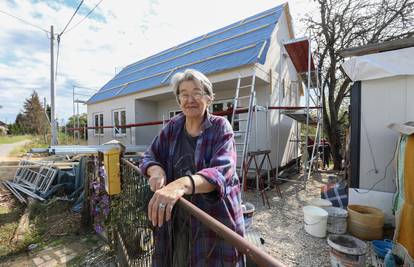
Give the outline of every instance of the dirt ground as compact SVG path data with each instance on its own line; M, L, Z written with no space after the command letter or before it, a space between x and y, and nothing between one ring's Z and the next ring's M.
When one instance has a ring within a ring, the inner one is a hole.
M256 191L249 191L243 195L243 200L254 204L256 209L253 218L252 229L256 231L265 241L264 245L267 253L289 266L302 266L306 267L321 266L330 266L329 255L329 248L325 238L316 238L306 233L304 229L302 208L310 203L313 198L320 198L320 187L327 182L327 174L314 174L312 178L306 183L306 190L302 184L288 182L281 185L282 199L278 196L275 189L271 190L267 192L271 208L264 207L260 194Z
M265 251L288 266L330 266L329 255L329 249L326 239L313 237L304 232L302 208L310 203L311 199L320 197L320 187L327 182L327 173L316 173L306 184L306 189L303 184L287 182L281 185L282 199L278 196L275 188L267 192L270 208L264 206L260 195L257 191L248 191L243 194L244 201L253 203L256 209L254 214L252 228L264 241ZM64 266L71 262L75 261L74 266L78 265L76 258L87 253L86 261L101 256L105 262L109 255L102 242L78 242L70 237L63 237L61 242L57 245L51 245L7 259L7 261L0 260L0 266ZM0 167L0 180L14 177L15 169ZM0 165L18 165L18 158L7 157L2 159Z

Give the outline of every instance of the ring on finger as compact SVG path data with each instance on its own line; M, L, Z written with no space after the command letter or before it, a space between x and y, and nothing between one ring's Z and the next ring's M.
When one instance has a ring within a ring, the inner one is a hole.
M159 206L160 209L164 209L166 206L166 204L162 203L160 203Z

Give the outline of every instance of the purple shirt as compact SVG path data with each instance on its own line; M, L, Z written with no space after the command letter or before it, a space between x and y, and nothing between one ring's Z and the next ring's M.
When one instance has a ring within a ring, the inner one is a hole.
M194 204L238 234L244 236L244 223L241 205L240 185L236 170L236 153L234 135L230 123L224 118L207 113L202 125L202 132L197 141L195 152L196 173L204 177L207 181L216 186L215 194L196 194L193 199ZM237 250L196 219L192 218L190 223L191 227L190 237L191 241L190 248L190 258L191 266L241 266L242 256ZM142 173L146 174L147 168L153 165L161 165L165 171L167 176L167 183L172 182L173 172L173 163L171 159L176 148L177 140L184 126L185 118L184 114L179 114L170 120L145 153L140 166ZM170 245L168 231L171 227L171 223L166 223L155 232L155 250L153 262L153 266L165 266L165 258Z

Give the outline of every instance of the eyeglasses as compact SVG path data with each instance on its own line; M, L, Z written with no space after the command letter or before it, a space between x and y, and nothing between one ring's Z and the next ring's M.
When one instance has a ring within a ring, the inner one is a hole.
M187 101L190 97L190 96L195 100L200 100L203 96L208 95L204 92L193 92L195 93L187 94L179 94L178 97L180 100L181 101Z

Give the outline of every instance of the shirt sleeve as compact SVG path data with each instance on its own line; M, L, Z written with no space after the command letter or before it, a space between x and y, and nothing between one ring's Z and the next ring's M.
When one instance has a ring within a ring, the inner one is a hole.
M155 137L153 141L146 151L144 152L143 157L139 165L139 167L143 175L147 176L147 172L148 168L154 165L157 165L161 167L166 171L166 158L168 154L167 138L168 134L168 126L161 131L159 135Z
M236 168L236 155L234 135L233 131L230 124L226 119L222 118L219 123L219 127L215 128L216 135L215 138L216 141L214 146L213 153L212 157L210 161L210 166L199 171L196 173L202 176L210 183L216 186L219 198L221 199L225 198L228 192L227 192L226 188L233 183L233 178L235 174Z

